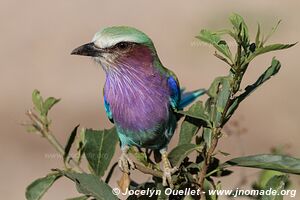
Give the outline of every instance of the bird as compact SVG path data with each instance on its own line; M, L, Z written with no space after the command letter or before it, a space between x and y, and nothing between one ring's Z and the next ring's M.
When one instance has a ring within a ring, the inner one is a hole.
M171 165L168 159L167 147L173 135L176 128L178 119L176 111L181 110L185 107L190 104L198 97L205 93L205 89L200 89L190 92L185 92L181 89L176 75L170 70L165 67L160 60L153 42L145 33L133 27L125 26L113 26L104 28L95 34L92 41L80 46L72 51L71 55L91 56L95 62L101 65L105 73L106 80L103 88L104 106L108 118L115 126L120 142L120 147L122 152L118 164L122 171L128 173L130 169L134 169L135 166L128 154L129 148L133 146L159 151L161 155L163 176L162 179L163 186L173 187L171 176L177 171L176 167Z

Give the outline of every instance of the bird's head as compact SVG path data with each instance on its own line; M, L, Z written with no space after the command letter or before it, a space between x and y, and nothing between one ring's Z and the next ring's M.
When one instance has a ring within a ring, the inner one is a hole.
M134 28L125 26L114 26L112 27L108 27L96 33L91 42L78 47L72 51L71 55L77 55L88 56L93 57L96 62L101 64L106 71L120 67L125 66L130 67L143 66L147 66L147 64L153 62L154 58L158 60L155 48L150 38L144 33Z

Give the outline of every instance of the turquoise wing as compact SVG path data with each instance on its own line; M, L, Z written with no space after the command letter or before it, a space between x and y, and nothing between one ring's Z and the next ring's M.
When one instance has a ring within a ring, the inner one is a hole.
M180 89L179 83L178 82L176 76L170 75L168 79L168 85L171 92L170 99L170 104L173 109L178 110L182 110L187 106L194 102L197 98L201 96L207 92L205 89L199 89L194 91L186 92L185 93L184 89Z
M179 85L177 80L178 79L174 78L171 74L168 79L168 85L171 93L170 98L170 104L173 109L177 110L180 103L180 99L181 93Z
M104 95L104 105L106 114L109 120L113 123L114 123L114 122L111 110L110 111L110 106L106 98L105 93Z
M180 110L183 110L184 108L192 103L199 97L203 95L207 92L206 89L198 89L198 90L187 92L183 92L185 91L181 90L181 100L178 106L179 111Z

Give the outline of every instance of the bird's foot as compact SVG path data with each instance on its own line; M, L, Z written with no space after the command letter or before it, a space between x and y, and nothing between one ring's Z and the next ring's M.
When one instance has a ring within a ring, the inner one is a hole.
M120 158L119 159L118 164L122 172L129 174L130 169L135 169L135 165L133 161L129 158L128 151L129 148L128 147L124 147L126 148L122 149L122 154Z
M173 188L174 186L172 180L172 174L174 174L178 169L179 168L175 167L172 168L170 163L167 157L167 155L166 151L164 151L160 154L162 154L163 170L163 174L162 181L163 186L168 186L168 184L170 188Z

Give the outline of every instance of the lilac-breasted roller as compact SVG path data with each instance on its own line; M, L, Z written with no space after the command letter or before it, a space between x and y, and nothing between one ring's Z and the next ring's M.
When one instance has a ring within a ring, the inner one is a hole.
M129 167L134 169L134 164L128 155L128 150L130 146L134 146L159 150L162 156L163 166L163 184L172 186L171 175L177 170L170 165L167 156L167 146L175 130L178 119L175 112L194 101L197 97L204 93L204 90L199 90L182 94L179 85L176 75L171 71L163 66L158 56L152 40L144 33L132 27L120 26L116 26L106 28L96 33L91 42L83 45L73 50L71 54L87 56L93 57L95 61L101 65L105 72L106 76L106 82L103 90L105 111L109 120L115 124L121 145L122 154L119 160L119 166L124 172L129 172Z

